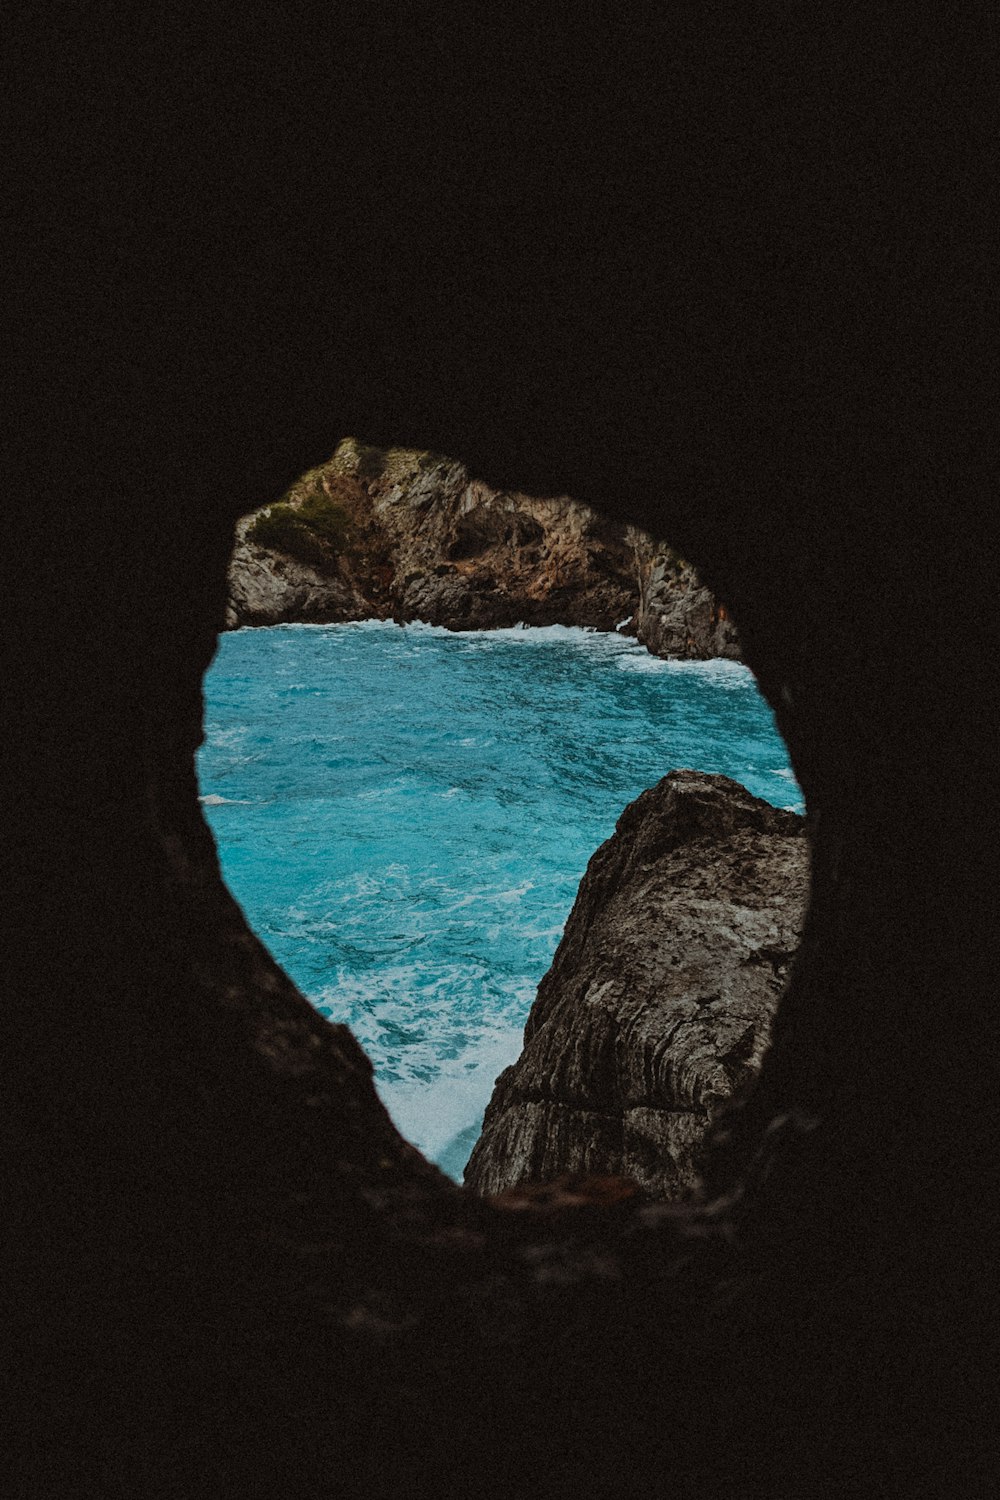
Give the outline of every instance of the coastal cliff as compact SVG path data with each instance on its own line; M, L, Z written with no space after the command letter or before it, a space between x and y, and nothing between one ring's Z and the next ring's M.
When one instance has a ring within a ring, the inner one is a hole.
M722 776L682 770L671 773L624 809L613 835L590 860L561 941L529 1015L521 1057L500 1075L464 1178L481 1195L570 1173L626 1174L656 1197L681 1198L695 1185L705 1134L718 1108L757 1073L768 1044L771 1023L799 937L807 897L809 857L803 818L751 796L741 785Z
M404 449L379 450L345 438L329 461L303 476L282 500L240 520L229 572L225 626L388 618L404 623L417 619L459 630L562 623L609 631L624 627L660 656L739 655L732 623L685 562L645 533L609 520L586 505L565 497L541 498L495 490L472 478L462 463L435 454Z
M638 597L633 624L634 633L653 655L668 658L707 659L717 657L741 660L741 649L736 628L726 609L700 581L692 567L667 546L634 527L628 533L633 550Z

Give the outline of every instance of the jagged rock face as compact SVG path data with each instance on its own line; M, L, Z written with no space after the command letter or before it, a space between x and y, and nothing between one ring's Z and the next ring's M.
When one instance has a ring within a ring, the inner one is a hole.
M566 498L538 498L495 490L471 477L463 463L415 450L377 450L346 439L330 460L306 477L313 490L336 498L351 526L344 546L324 567L252 540L253 514L238 522L228 584L226 627L295 621L327 622L390 617L404 623L419 620L456 629L563 624L611 630L627 621L654 654L672 657L738 656L735 632L725 613L687 564L643 532L608 520L589 506Z
M257 546L245 536L251 518L246 518L239 523L229 575L226 608L226 628L234 628L240 625L266 625L289 621L316 623L355 619L371 613L368 603L352 583L339 569L333 573L276 551Z
M658 656L702 659L717 657L740 659L742 654L736 627L726 608L699 580L693 568L667 546L635 528L629 534L634 546L639 598L633 627L638 638L653 654Z
M247 535L253 516L240 522L230 574L227 625L259 624L290 620L335 621L368 617L423 621L459 629L561 623L610 630L635 611L634 557L623 526L611 523L589 507L565 498L543 499L497 491L471 478L463 463L413 450L376 450L345 439L327 464L314 472L314 483L336 493L351 519L350 538L326 570L255 544Z
M708 1126L724 1102L756 1076L768 1043L771 1022L799 936L808 888L808 854L804 819L753 797L737 783L721 776L676 770L625 808L614 834L592 857L551 968L543 980L526 1025L524 1051L499 1078L465 1180L479 1193L493 1194L521 1183L549 1181L566 1172L625 1173L657 1197L679 1198L695 1185Z

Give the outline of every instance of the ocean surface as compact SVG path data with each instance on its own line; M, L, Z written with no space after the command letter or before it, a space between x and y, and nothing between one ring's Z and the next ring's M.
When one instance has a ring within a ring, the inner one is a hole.
M363 622L329 626L280 626L227 632L206 678L206 738L198 764L203 806L216 836L226 882L269 950L322 1012L349 1024L374 1062L378 1090L401 1131L450 1174L460 1179L497 1074L518 1055L527 1011L555 950L587 863L627 803L674 767L725 773L776 805L803 810L786 751L750 670L736 662L661 662L627 637L559 627L457 633L422 625Z

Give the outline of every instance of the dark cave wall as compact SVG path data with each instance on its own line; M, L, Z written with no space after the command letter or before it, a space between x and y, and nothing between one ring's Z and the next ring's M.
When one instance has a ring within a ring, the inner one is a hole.
M804 1495L824 1484L912 1495L950 1494L995 1470L987 1403L996 1323L990 1274L997 1051L990 930L997 827L985 726L997 722L991 390L989 59L971 10L927 33L822 17L807 32L778 4L765 13L644 8L629 21L418 26L338 13L335 33L303 41L294 20L174 18L170 30L91 12L45 39L14 29L23 203L12 289L15 382L7 527L10 852L16 865L6 1024L3 1162L14 1202L5 1266L13 1296L6 1360L14 1493L246 1493L249 1480L274 1492L401 1494L418 1470L440 1491L614 1494L625 1465L639 1487ZM318 1020L262 951L224 890L194 796L201 677L222 619L226 560L237 507L267 501L323 453L331 429L453 453L490 484L573 496L666 537L734 611L745 653L774 708L814 818L812 911L759 1087L721 1129L702 1212L652 1221L631 1201L540 1204L519 1219L472 1205L399 1140L374 1098L367 1067L348 1037Z

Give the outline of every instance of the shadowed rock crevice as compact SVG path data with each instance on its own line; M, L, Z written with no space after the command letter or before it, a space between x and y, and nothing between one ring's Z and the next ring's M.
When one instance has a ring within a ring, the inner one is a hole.
M628 805L612 837L591 858L559 946L527 1020L523 1054L499 1078L466 1173L467 1184L485 1195L570 1172L623 1173L656 1197L681 1198L695 1189L710 1123L728 1099L747 1086L759 1071L807 903L808 861L804 819L765 803L728 778L678 770Z

